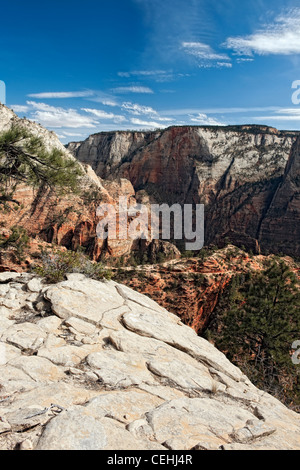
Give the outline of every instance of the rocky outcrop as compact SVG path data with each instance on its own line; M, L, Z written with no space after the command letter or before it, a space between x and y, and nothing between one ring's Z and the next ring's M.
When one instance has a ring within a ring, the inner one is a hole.
M112 179L122 177L130 180L136 191L145 190L154 201L169 203L201 203L205 205L206 217L205 242L222 244L226 237L235 244L259 251L260 246L265 250L300 256L299 236L295 224L299 219L300 212L298 194L299 190L299 144L295 144L299 133L285 132L261 126L233 126L229 127L174 127L150 133L122 132L94 134L83 143L69 144L68 148L80 161L90 164L98 176ZM298 163L291 164L291 158ZM286 226L294 228L286 231ZM291 203L291 190L293 194Z
M19 185L14 194L14 199L20 205L11 204L10 212L0 210L0 227L4 227L0 234L9 237L11 227L18 226L25 228L30 238L30 246L26 262L21 268L26 268L35 252L38 245L43 245L46 249L45 243L54 244L74 250L81 246L93 260L97 261L101 258L112 257L130 256L131 252L138 250L142 255L157 250L158 244L151 243L151 238L140 246L133 240L108 239L103 241L97 238L96 229L99 219L96 214L97 207L102 203L108 203L115 206L117 215L119 208L119 196L127 198L128 206L134 206L137 202L135 191L131 183L127 179L119 178L112 180L104 180L97 176L93 169L86 163L80 163L83 174L79 182L80 194L68 194L59 198L55 192L42 187L37 191L26 185ZM49 151L55 148L63 152L67 158L75 159L73 155L62 145L55 133L49 131L38 124L28 120L18 118L12 110L0 104L0 133L8 130L15 126L23 127L32 134L42 139L45 146ZM0 256L0 270L21 269L14 262L13 258L2 252ZM179 251L172 245L171 250L168 243L160 242L159 246L163 254L167 252L178 257ZM120 146L116 145L116 151L121 151Z
M14 195L15 200L19 205L12 204L10 211L0 210L0 222L9 236L11 227L20 226L26 229L30 237L36 238L42 242L55 243L70 248L75 248L79 245L87 247L91 256L99 256L102 246L95 243L96 223L96 209L94 200L113 201L90 166L80 164L82 168L83 175L80 179L79 184L81 188L82 195L68 195L60 198L54 191L42 187L38 190L23 184L18 187ZM38 124L28 120L18 118L13 111L0 104L0 132L4 132L15 126L24 128L32 134L40 138L48 151L59 149L68 158L74 159L73 155L65 149L54 132L49 131Z
M54 148L56 148L62 151L70 158L72 158L71 152L66 151L64 145L60 141L55 132L48 130L39 124L33 121L31 121L25 118L22 119L17 116L12 109L10 109L0 103L0 132L7 131L16 125L26 129L32 134L42 139L45 146L48 151Z
M75 450L108 450L273 449L300 449L300 419L298 414L285 408L279 401L253 386L247 378L216 349L173 315L147 297L113 281L98 282L77 274L67 275L67 280L55 285L46 285L38 278L28 274L1 273L0 281L0 449Z
M91 135L85 142L70 143L67 147L69 151L77 156L78 160L89 164L96 172L100 176L105 179L109 177L116 169L134 153L152 142L162 134L159 132L131 132L122 131L118 132L107 132Z

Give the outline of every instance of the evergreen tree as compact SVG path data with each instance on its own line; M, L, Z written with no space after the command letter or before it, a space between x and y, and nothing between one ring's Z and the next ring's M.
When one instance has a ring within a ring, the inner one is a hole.
M300 329L300 295L296 276L282 260L277 260L270 263L268 267L260 273L241 275L234 278L226 292L219 301L215 315L208 327L209 336L215 339L217 347L224 351L230 359L237 363L250 377L257 385L270 392L286 388L292 390L293 397L298 396L297 400L300 405L299 370L291 361L291 346L294 340L299 339Z
M51 188L55 188L61 192L70 191L76 191L78 184L78 178L82 173L80 167L76 161L67 157L58 149L47 151L41 138L32 135L26 129L16 126L0 135L0 203L12 201L17 203L13 198L14 193L18 185L22 183L37 187Z

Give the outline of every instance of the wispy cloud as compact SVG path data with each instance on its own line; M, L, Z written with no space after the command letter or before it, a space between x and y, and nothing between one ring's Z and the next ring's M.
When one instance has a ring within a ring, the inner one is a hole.
M11 105L10 108L16 113L26 113L29 109L29 107L24 105Z
M139 94L152 94L154 93L153 90L148 87L142 86L123 86L121 87L117 87L111 90L115 93L120 94L134 93Z
M289 115L299 115L300 117L300 108L280 108L275 112L280 113L281 113Z
M83 137L86 135L81 133L70 132L64 131L63 134L62 138L71 137Z
M114 122L122 122L126 121L126 117L122 115L117 115L113 113L108 113L102 110L86 108L81 108L81 110L87 113L92 114L97 117L101 119L110 120L114 120Z
M137 104L137 103L126 102L122 104L122 108L130 114L132 114L138 116L144 115L145 116L152 118L161 123L164 122L168 122L170 123L174 121L174 119L169 117L161 117L158 112L151 107ZM137 123L138 119L135 119L136 123Z
M244 58L240 57L236 59L237 63L245 63L252 62L255 60L252 58Z
M185 108L161 111L160 114L163 115L169 114L170 115L177 116L190 115L199 113L200 114L234 114L239 113L262 112L266 112L270 111L275 112L280 110L282 108L271 106L266 107L234 107L224 108L226 107L220 108Z
M118 75L123 78L130 78L134 77L151 79L156 82L161 83L170 82L176 80L176 79L190 76L191 74L174 72L173 70L137 70L135 71L123 72L119 72Z
M32 101L28 101L27 105L34 110L30 116L29 119L36 121L47 127L54 128L95 128L98 123L94 118L80 114L76 109L67 109L59 107L55 107L44 103L40 103Z
M298 114L294 114L296 115L285 115L261 116L257 116L252 119L254 119L258 121L266 121L264 122L271 121L300 121L300 115Z
M38 99L63 99L82 98L86 98L90 101L96 102L108 106L114 107L118 106L118 102L108 93L103 92L99 90L85 90L87 91L57 92L48 92L36 93L27 95L28 97Z
M122 104L122 108L132 114L137 115L151 115L155 116L159 114L152 108L152 107L140 105L135 103L127 102L125 102Z
M114 107L118 106L118 103L115 101L111 99L103 99L99 98L98 102L102 103L103 105L108 106Z
M205 114L203 114L199 113L198 115L190 117L190 121L196 123L200 125L212 125L221 126L225 125L225 124L213 118L209 117Z
M229 37L223 46L233 50L236 54L250 56L255 53L261 55L275 54L280 55L285 55L300 54L300 8L294 8L276 17L273 23L268 24L253 34L252 35L236 37Z
M152 121L144 121L136 118L132 118L131 121L132 124L136 125L141 126L148 129L162 128L167 127L160 123Z
M272 115L255 117L254 119L260 120L283 121L300 121L300 108L280 108Z
M232 63L230 62L221 62L217 61L215 65L218 68L232 68Z
M175 121L175 119L173 118L168 118L170 117L167 118L157 117L157 120L160 122L168 122L170 123Z
M121 77L129 78L133 76L144 76L163 75L170 73L164 70L139 70L141 71L122 72L118 72L118 75Z
M97 91L96 90L95 95L92 96L87 98L88 100L96 103L99 103L105 106L115 107L119 106L119 104L117 100L112 96L108 94L101 92Z
M94 92L89 90L90 91L85 91L65 92L48 92L36 93L27 95L28 97L38 99L56 99L77 98L81 98L93 96Z
M199 66L204 68L213 67L231 67L231 58L227 54L217 53L208 45L200 42L182 42L181 46L185 53L196 58Z
M209 45L198 42L184 42L183 41L182 46L188 54L189 54L202 59L213 60L230 60L229 56L225 54L219 54L215 53Z

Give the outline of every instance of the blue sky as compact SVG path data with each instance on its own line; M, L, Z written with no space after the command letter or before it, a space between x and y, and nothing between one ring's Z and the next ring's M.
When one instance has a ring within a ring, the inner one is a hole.
M21 116L34 120L57 133L63 142L83 139L95 132L122 129L152 129L184 124L191 125L265 124L282 129L300 130L300 42L300 9L298 0L259 0L255 1L237 0L111 0L101 1L55 0L42 2L33 0L16 0L1 6L0 53L0 79L6 83L6 104Z

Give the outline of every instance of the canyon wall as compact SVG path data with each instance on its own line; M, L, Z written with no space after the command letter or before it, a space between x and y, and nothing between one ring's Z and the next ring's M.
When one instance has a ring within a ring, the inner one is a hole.
M106 257L114 257L129 256L134 251L153 259L158 252L177 257L181 254L175 247L167 243L148 240L141 243L133 240L108 239L102 240L97 237L96 230L99 219L96 214L97 207L102 203L107 203L115 206L118 215L118 201L120 196L127 198L128 207L136 205L135 191L131 183L126 178L103 179L98 176L87 162L80 163L83 174L78 182L80 191L76 194L67 194L59 197L55 190L42 187L38 189L25 184L19 185L14 194L14 199L17 204L11 204L10 211L0 205L0 238L8 238L11 234L11 229L15 226L25 228L30 238L30 255L25 266L19 266L1 249L0 254L0 271L13 269L21 270L30 264L31 256L40 251L40 246L47 247L47 244L52 244L75 250L79 247L83 248L88 256L96 261ZM64 153L67 158L75 158L62 144L55 133L51 132L34 122L25 119L21 119L10 109L0 103L0 133L7 131L15 126L24 128L32 134L40 138L48 151L58 149ZM117 145L116 149L120 152L122 147Z
M300 256L299 219L300 208L299 195L299 133L284 131L262 126L231 126L229 127L172 127L161 131L147 132L108 132L92 135L85 142L70 143L67 148L80 161L90 165L99 177L109 179L126 178L131 182L138 196L142 190L148 194L152 202L190 204L204 204L206 216L205 242L222 245L226 239L239 246L243 246L256 252L261 250Z

